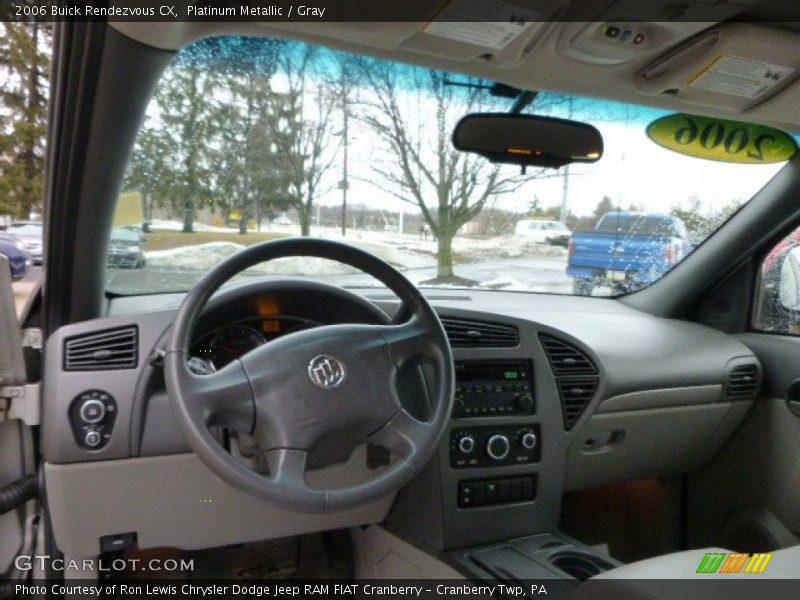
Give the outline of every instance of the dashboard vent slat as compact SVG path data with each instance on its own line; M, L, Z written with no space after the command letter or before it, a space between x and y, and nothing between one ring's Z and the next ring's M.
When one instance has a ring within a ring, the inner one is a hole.
M583 353L576 348L551 336L540 334L539 337L555 376L583 374L596 374L597 370L592 361Z
M597 388L598 382L596 377L588 378L557 378L557 384L562 404L562 410L564 418L565 429L570 430L580 417L594 395Z
M737 365L729 372L727 381L726 392L729 397L751 397L755 396L759 388L759 375L757 365L753 364Z
M582 415L594 396L599 384L598 372L594 363L587 355L570 344L548 335L540 334L539 338L554 375L561 403L565 430L569 431Z
M66 339L64 343L64 371L86 371L128 369L136 368L138 361L138 329L134 326L106 330L101 332L74 336Z
M459 348L476 348L480 347L497 348L515 347L519 345L519 332L515 326L479 321L467 320L445 317L440 319L452 347Z

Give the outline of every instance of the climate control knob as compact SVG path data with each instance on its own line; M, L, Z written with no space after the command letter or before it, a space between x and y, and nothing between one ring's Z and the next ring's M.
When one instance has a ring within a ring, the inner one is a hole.
M523 448L527 450L533 449L536 445L537 441L537 437L535 433L529 431L522 434L520 438L520 443Z
M489 437L487 442L486 451L489 457L498 461L505 459L508 455L510 450L510 444L508 438L504 435L496 434Z
M465 435L459 439L458 443L458 447L460 451L464 454L470 454L475 448L476 443L474 438L469 435Z

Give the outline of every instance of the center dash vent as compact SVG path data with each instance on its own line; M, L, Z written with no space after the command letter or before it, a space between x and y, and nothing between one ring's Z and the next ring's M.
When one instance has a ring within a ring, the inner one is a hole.
M459 348L476 348L481 347L496 348L515 347L519 345L519 333L516 327L502 324L445 317L440 318L452 347Z
M757 364L744 364L733 367L729 373L727 383L726 392L728 397L752 397L756 395L759 387L759 376Z
M540 334L539 338L547 356L554 374L558 376L582 374L596 374L597 371L594 365L586 355L574 347L548 335Z
M66 339L64 345L64 371L86 371L128 369L135 368L138 362L138 328L133 326L105 330L100 332L75 336Z
M565 430L570 430L582 415L594 396L599 384L598 372L596 367L586 354L566 342L545 334L540 334L539 338L554 374L561 403Z

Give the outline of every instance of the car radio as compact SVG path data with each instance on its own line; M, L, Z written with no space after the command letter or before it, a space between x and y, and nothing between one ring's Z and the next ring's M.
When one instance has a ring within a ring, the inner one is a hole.
M533 380L532 367L529 361L510 362L488 361L475 362L467 361L460 361L455 363L456 379L456 389L453 416L459 418L468 418L494 416L535 415L535 399L533 393Z

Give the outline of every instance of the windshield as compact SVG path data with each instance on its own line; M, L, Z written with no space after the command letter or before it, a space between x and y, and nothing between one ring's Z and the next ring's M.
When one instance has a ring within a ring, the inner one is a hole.
M605 153L597 163L544 169L499 166L452 148L452 130L460 118L471 112L509 112L515 98L495 93L494 82L348 54L285 40L228 37L205 40L181 51L159 82L133 150L113 227L142 227L144 258L132 269L109 263L107 290L114 295L186 291L208 270L245 246L287 236L307 235L348 242L387 260L419 287L446 287L615 296L645 287L665 274L717 229L776 173L781 164L741 165L683 156L652 142L646 126L669 112L646 107L540 91L525 112L592 123L604 135ZM242 276L304 275L346 286L367 286L375 283L357 272L323 260L286 259L252 269ZM603 231L645 236L670 231L671 240L630 239L613 247L595 234L599 222ZM602 217L617 212L613 222Z

